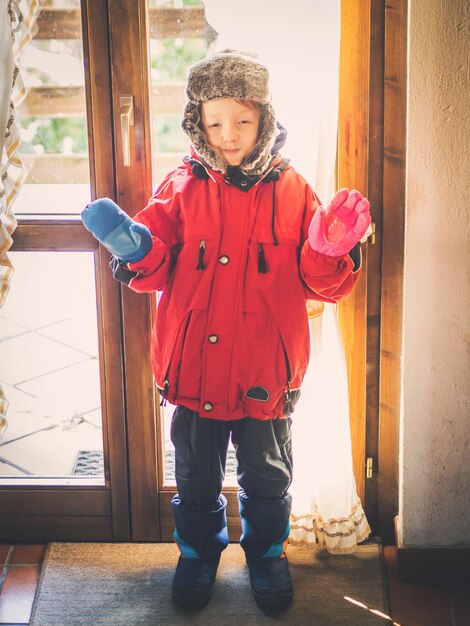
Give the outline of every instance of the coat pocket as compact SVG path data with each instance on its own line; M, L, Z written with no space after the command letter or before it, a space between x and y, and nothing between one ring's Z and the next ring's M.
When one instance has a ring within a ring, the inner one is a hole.
M236 341L233 357L231 384L235 386L237 391L234 397L234 401L242 399L249 415L251 408L258 416L260 412L268 418L272 416L273 412L282 400L285 393L286 399L290 399L289 393L291 378L291 368L288 355L280 333L276 324L270 317L245 311L241 313L237 324Z
M162 397L161 405L165 407L167 400L174 404L178 394L181 365L181 361L183 349L190 324L193 311L191 309L183 318L179 325L173 345L168 353L169 355L167 363L163 365L162 369L165 373L162 386L156 386Z
M292 389L291 385L292 381L292 369L291 364L286 346L280 330L279 331L279 335L283 350L286 369L286 384L283 399L283 416L289 417L293 412L296 404L300 396L300 388L296 389Z

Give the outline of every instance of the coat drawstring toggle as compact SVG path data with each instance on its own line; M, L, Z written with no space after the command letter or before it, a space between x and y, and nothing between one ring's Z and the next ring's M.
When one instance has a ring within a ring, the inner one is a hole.
M203 260L206 246L205 245L205 241L201 240L199 248L198 261L198 263L196 267L196 270L204 270L207 268L206 267Z

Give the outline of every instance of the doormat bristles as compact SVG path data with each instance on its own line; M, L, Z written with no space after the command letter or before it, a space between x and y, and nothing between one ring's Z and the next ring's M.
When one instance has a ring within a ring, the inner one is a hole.
M104 476L103 453L101 450L79 450L75 461L72 468L71 474L77 476ZM165 480L173 482L174 480L175 462L174 449L165 450ZM226 471L226 479L236 478L236 458L234 449L229 449L227 454Z
M78 476L104 476L103 457L103 452L100 450L79 450L75 461L72 468L71 474Z

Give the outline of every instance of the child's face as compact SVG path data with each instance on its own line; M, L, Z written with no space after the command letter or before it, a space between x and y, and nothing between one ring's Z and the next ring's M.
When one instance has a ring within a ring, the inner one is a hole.
M244 157L252 151L257 144L260 120L260 114L258 106L254 103L247 101L241 101L230 98L219 98L202 102L201 108L203 129L206 134L208 143L229 166L239 166Z

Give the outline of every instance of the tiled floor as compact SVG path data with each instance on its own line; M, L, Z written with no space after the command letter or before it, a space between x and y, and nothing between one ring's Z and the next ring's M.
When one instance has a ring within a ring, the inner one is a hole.
M440 584L404 583L397 580L396 551L394 547L385 547L384 551L387 573L391 613L390 620L384 619L384 624L393 624L397 626L468 626L470 622L470 591L469 584ZM44 544L31 544L29 545L0 545L0 626L26 626L29 620L45 548Z
M14 546L0 545L0 624L28 624L33 601L39 578L42 559L44 554L45 545L18 545Z
M93 253L39 252L15 252L11 254L15 269L11 290L0 314L0 383L9 401L7 416L9 424L0 441L0 477L25 477L32 476L63 477L70 476L79 450L103 450L101 423L97 328L93 257Z

